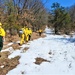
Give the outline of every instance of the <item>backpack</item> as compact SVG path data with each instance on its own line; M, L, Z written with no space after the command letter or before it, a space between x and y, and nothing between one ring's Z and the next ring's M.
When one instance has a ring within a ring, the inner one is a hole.
M24 30L19 30L19 37L21 37L24 32L22 31Z

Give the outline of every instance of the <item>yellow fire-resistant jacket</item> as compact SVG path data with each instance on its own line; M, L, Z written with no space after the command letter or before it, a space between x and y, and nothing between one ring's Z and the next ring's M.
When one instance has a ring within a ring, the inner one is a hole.
M21 37L20 41L20 45L22 45L23 44L25 40L24 41L25 37L25 29L23 27L21 30L22 32L20 34L20 39Z
M28 34L29 36L29 32L28 28L25 28L25 32L26 40L27 42L29 38Z
M28 28L25 28L25 34L27 37L29 33Z
M0 28L0 36L5 36L5 32L3 28Z
M30 29L28 31L30 36L32 34L32 30Z

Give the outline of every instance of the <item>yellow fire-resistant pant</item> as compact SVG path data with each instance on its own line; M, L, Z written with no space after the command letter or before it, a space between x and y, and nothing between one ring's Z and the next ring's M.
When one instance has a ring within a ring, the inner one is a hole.
M22 33L20 41L20 45L22 45L24 42L25 35L23 34Z

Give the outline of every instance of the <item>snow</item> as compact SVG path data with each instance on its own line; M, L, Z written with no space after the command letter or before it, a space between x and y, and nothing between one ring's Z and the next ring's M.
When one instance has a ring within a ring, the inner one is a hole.
M21 58L19 60L20 64L15 67L17 68L13 68L15 69L9 71L6 75L75 75L75 41L74 43L75 39L75 35L73 38L71 38L68 36L64 37L63 35L59 35L47 34L46 33L51 33L52 31L48 29L50 28L46 28L45 31L46 37L45 38L41 38L31 41L27 44L22 45L21 48L22 46L21 50L17 50L12 52L11 55L8 56L9 59L14 58L16 56L21 56ZM51 62L43 62L39 65L34 63L36 61L35 58L39 57L47 60ZM25 47L29 47L29 49L25 52L23 52L23 51ZM52 54L49 54L50 53Z
M4 68L4 65L3 65L1 66L0 67L0 68Z

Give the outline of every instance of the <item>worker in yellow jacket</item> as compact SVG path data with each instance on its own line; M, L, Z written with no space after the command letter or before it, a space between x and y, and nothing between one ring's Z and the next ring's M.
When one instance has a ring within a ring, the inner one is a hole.
M29 27L25 27L23 28L19 31L21 39L20 40L20 45L22 45L25 41L28 42L31 36L32 32L32 31L27 28Z
M25 36L25 29L23 28L19 31L20 37L20 44L21 46L24 42Z
M29 37L28 35L30 41L32 33L32 32L31 28L28 28L29 35L28 33Z
M3 28L2 27L2 23L0 21L0 52L2 50L3 46L3 41L5 41L5 32Z
M39 35L40 37L42 33L42 29L39 29L38 34L39 32Z
M29 31L27 27L25 29L25 41L28 42L29 38Z

